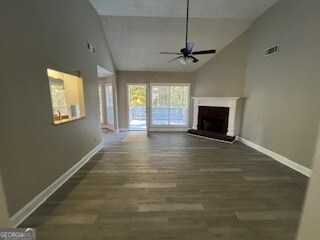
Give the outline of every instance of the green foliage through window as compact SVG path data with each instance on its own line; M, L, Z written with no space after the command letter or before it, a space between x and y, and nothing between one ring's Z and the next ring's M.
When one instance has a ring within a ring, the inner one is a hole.
M145 86L142 86L137 85L133 86L129 86L130 106L137 107L141 106L145 106L146 104L146 90Z

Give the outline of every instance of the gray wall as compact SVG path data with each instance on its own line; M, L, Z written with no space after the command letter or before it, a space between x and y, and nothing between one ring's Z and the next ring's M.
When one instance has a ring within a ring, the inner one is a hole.
M206 64L197 71L195 73L195 78L194 95L197 97L243 97L244 85L246 74L246 68L248 48L248 32L245 32L228 46L220 52Z
M164 72L117 72L118 92L118 99L119 121L119 125L120 129L128 129L128 115L127 84L130 83L191 83L191 96L193 96L193 81L194 77L193 73L186 73ZM190 114L193 112L191 107ZM191 118L190 119L191 122Z
M313 170L306 197L305 205L302 218L301 219L300 227L297 240L320 240L320 230L319 226L320 218L320 207L319 203L320 195L320 187L319 189L320 181L320 132L319 132L316 150L314 158Z
M320 46L320 33L319 24L320 0L281 0L257 20L250 31L250 45L248 57L247 74L245 85L245 97L244 114L242 125L241 136L246 139L284 156L306 167L311 167L312 155L314 151L320 114L319 94L320 90L320 70L319 66ZM280 52L274 56L264 57L265 49L275 44L280 44Z
M7 204L6 200L5 195L2 184L2 179L0 175L0 227L11 227L11 226L8 214L7 208Z
M44 1L36 0L12 0L8 1L0 0L0 51L0 70L1 74L0 87L0 125L1 129L0 140L1 156L0 167L9 210L11 216L70 168L91 150L101 142L101 133L99 119L97 64L114 73L114 68L106 39L98 15L87 0L68 0L64 1L48 0ZM53 122L48 81L46 74L46 67L53 67L59 70L65 70L71 72L77 70L81 71L84 83L84 89L86 109L86 118L55 126ZM96 55L90 54L85 47L88 41L96 48Z

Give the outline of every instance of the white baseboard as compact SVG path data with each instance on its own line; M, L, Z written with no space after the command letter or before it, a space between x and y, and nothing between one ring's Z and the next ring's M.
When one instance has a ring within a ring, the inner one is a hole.
M252 148L269 156L279 162L302 174L309 177L311 176L312 170L301 165L283 156L265 148L259 145L240 137L237 137L237 140Z
M84 165L98 152L103 148L103 144L101 143L93 149L71 168L45 189L40 193L32 200L28 203L21 209L11 217L10 216L11 226L16 227L21 223L31 214L59 188L71 177Z
M148 131L155 132L186 132L191 128L181 127L152 127L148 129L150 130Z
M181 127L152 127L148 129L150 130L148 131L155 132L186 132L191 128ZM119 131L122 132L126 132L131 131L127 128L120 128ZM134 130L132 131L136 131L136 130ZM140 130L137 130L137 132L138 131Z

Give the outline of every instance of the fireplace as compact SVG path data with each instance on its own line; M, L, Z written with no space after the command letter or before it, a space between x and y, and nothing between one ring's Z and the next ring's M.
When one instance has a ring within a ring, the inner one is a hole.
M203 130L215 132L225 134L226 136L228 128L228 123L229 109L225 107L217 107L199 106L198 121L198 130Z
M232 143L234 142L236 134L238 133L238 127L240 118L239 113L237 110L237 100L240 98L214 97L196 97L193 98L194 102L193 127L187 132L190 134L227 142Z
M225 121L224 119L214 118L203 118L202 120L203 126L203 130L211 131L214 132L223 133L224 131L224 126L223 128Z

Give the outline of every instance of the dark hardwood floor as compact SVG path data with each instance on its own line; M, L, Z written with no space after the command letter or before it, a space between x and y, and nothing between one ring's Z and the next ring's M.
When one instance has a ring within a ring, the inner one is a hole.
M20 227L36 227L38 239L48 240L67 239L137 239L148 240L152 239L215 240L294 240L296 233L308 179L300 174L264 155L238 142L231 145L189 136L185 133L153 133L146 141L128 142L122 143L121 139L126 135L104 133L104 149L96 155L23 223Z

